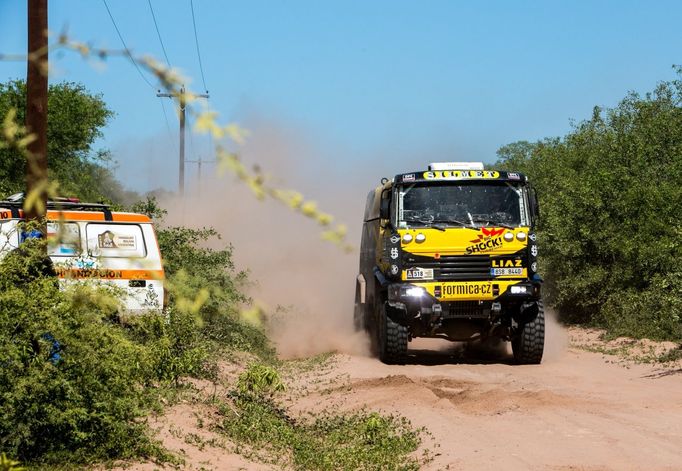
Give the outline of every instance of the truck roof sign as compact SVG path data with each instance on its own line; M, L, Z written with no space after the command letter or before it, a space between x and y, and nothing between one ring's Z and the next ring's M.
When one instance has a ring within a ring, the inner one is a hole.
M397 175L394 181L397 183L410 183L423 182L427 183L431 182L479 180L492 181L504 181L524 183L527 181L526 176L522 173L491 170L430 170L428 171L415 172Z

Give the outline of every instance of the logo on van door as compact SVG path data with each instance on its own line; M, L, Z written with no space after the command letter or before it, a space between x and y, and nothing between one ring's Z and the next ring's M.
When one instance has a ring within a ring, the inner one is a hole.
M118 248L127 249L136 249L136 241L134 235L116 235L110 230L106 230L106 231L98 235L98 246L101 248L114 249Z

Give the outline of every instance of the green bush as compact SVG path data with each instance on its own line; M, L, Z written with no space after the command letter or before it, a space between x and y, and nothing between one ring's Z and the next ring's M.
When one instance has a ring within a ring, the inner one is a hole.
M54 278L42 276L26 278L25 273L38 271L42 262L40 242L29 241L22 246L26 257L9 257L0 264L0 394L0 449L12 456L26 462L86 461L116 457L149 456L159 451L145 433L145 427L140 421L155 401L142 386L145 381L146 355L142 346L130 340L123 329L109 320L116 302L106 290L79 285L62 292Z
M135 457L165 457L163 450L150 438L143 418L158 407L163 385L178 385L183 377L215 378L218 354L224 347L253 349L265 359L274 359L274 351L262 331L239 322L235 303L246 298L237 290L245 275L233 275L230 250L213 251L197 245L213 232L176 229L159 232L165 248L171 297L170 307L166 315L151 314L129 317L123 325L118 319L119 293L111 288L78 283L61 290L48 261L43 257L44 241L29 240L0 262L0 450L21 461L34 464L79 463ZM204 288L209 296L203 303L183 302L194 298Z
M285 389L280 377L277 371L273 367L257 363L250 365L239 377L237 383L237 389L241 395L252 394L258 396L270 395L274 393Z
M519 142L500 148L497 167L526 172L538 190L541 206L539 234L541 272L546 278L545 293L566 321L594 323L623 334L661 339L682 339L682 329L680 305L682 274L677 267L682 255L682 223L679 216L682 205L682 80L660 83L654 91L643 96L631 93L613 109L594 108L592 119L579 123L562 139L548 139L534 143Z

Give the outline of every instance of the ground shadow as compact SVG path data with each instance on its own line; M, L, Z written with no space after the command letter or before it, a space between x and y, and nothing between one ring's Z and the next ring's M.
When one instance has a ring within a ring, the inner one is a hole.
M407 356L405 364L431 366L451 364L504 364L509 365L514 364L514 360L505 343L501 343L493 345L451 343L451 345L439 346L436 348L426 348L421 345L415 345L408 349Z

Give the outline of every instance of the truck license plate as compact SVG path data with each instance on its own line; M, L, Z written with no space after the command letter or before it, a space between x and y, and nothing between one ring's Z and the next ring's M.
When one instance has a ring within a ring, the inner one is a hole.
M504 276L517 275L521 275L523 271L523 268L491 268L491 274L494 276Z
M433 280L433 269L414 268L410 268L406 270L406 280Z

